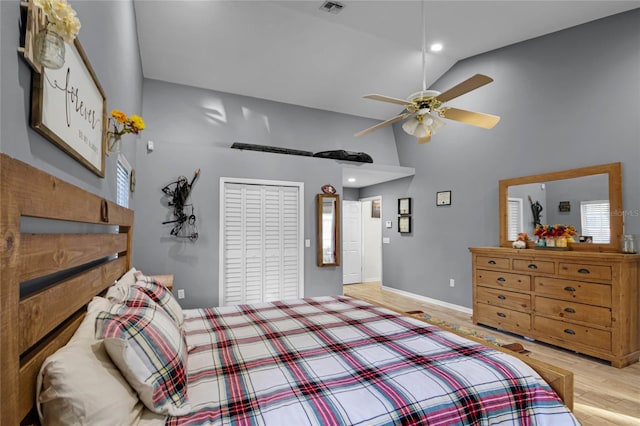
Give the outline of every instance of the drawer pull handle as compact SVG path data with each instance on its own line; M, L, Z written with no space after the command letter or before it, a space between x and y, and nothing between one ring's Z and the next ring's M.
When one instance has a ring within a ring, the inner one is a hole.
M498 299L505 300L506 298L506 296L502 295L500 295L496 297L500 298Z
M573 292L577 290L575 288L570 286L566 286L565 288L564 286L564 290L569 292Z
M529 264L528 267L530 269L536 269L538 268L537 265L533 264Z
M498 279L497 277L497 281L501 282L505 282L507 280L503 277L499 277Z
M574 330L570 329L566 329L563 331L567 334L574 335L576 334Z
M567 307L569 308L565 308L564 311L568 313L574 313L576 312L575 309L571 308Z
M498 312L497 315L498 316L502 318L505 318L506 316L507 315L501 312Z
M577 272L583 274L589 274L590 272L589 270L585 268L582 268L577 271Z
M488 264L492 265L496 265L496 262L494 260L490 260L489 259Z

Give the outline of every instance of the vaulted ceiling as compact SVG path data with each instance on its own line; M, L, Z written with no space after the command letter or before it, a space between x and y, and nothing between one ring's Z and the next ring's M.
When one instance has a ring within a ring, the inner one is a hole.
M362 99L363 94L376 93L403 98L420 89L422 81L422 24L420 1L339 1L345 6L338 15L319 10L324 0L284 1L185 1L135 0L135 8L144 77L370 118L385 119L397 112L398 106ZM607 16L640 7L639 1L424 1L427 46L434 42L441 42L445 47L440 53L427 53L426 74L428 85L436 80L458 60Z

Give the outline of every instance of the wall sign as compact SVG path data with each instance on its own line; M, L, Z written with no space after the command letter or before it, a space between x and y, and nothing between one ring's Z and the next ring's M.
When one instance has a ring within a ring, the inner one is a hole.
M104 177L104 160L106 149L107 118L106 111L106 96L77 38L73 44L66 44L65 65L57 70L43 68L41 73L32 72L32 115L31 126L37 131L100 177Z

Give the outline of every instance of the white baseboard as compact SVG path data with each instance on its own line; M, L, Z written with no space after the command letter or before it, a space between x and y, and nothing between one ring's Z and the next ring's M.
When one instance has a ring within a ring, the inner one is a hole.
M474 313L472 309L462 306L434 299L424 296L382 285L381 288L384 290L399 294L404 296L413 298L424 302L429 303L459 311L465 313L470 314Z

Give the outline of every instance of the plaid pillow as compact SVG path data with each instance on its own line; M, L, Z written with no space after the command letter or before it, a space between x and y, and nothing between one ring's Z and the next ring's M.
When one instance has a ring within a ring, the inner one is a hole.
M101 312L96 319L96 339L103 339L108 354L129 383L137 392L140 399L147 408L156 413L177 416L187 414L190 410L187 398L187 373L186 364L187 352L183 332L169 316L161 309L145 307L129 307L115 304L108 312Z
M183 310L171 292L163 285L157 281L140 273L136 273L136 283L134 287L141 291L151 298L155 303L162 307L171 318L180 326L181 328L184 320Z

